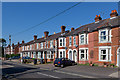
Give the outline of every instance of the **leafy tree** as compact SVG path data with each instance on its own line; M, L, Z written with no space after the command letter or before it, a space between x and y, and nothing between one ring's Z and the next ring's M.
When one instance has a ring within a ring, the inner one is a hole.
M6 40L2 38L0 40L0 57L4 57L4 48L6 45Z

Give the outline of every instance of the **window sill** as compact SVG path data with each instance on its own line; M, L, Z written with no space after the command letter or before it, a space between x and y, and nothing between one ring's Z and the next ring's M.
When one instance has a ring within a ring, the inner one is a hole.
M105 62L112 62L109 60L100 60L98 61Z
M104 41L106 42L98 42L101 43L113 43L109 41Z

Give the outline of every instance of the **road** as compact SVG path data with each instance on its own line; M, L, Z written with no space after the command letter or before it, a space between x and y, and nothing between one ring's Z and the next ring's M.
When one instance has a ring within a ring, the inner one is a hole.
M83 76L79 74L75 74L71 72L71 73L60 72L59 70L47 70L43 69L28 65L26 67L26 64L18 64L10 62L2 62L3 67L2 70L3 74L5 77L6 78L10 80L15 80L13 79L18 80L28 79L28 78L33 80L34 79L63 79L61 80L66 79L64 80L68 79L72 79L87 80L101 80L101 79L95 78L93 79L92 77L89 79L88 78L91 76ZM113 79L108 79L108 80L112 80ZM103 79L104 80L105 80L107 79ZM59 67L58 69L60 69ZM86 77L87 79L85 79Z

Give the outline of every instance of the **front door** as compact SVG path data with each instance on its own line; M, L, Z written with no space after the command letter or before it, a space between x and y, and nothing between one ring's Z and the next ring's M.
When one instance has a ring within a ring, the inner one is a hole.
M72 51L69 51L69 59L72 60Z
M117 66L120 67L120 48L118 48L117 53Z
M73 59L76 63L77 61L77 53L75 49L73 52Z

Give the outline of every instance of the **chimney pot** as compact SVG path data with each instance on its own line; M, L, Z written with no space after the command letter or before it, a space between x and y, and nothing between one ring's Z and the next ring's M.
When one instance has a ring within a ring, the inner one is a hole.
M37 35L34 35L34 40L37 40Z
M61 33L64 33L65 31L66 26L61 26Z
M72 31L75 29L72 27L71 30Z
M56 34L55 31L54 34Z
M44 33L45 38L47 38L49 33L50 32L46 31Z
M99 15L100 16L96 15L95 20L94 18L95 22L102 20L101 16Z
M115 17L118 16L117 10L112 10L111 14L110 15L111 17Z
M24 40L22 40L22 44L24 44Z

